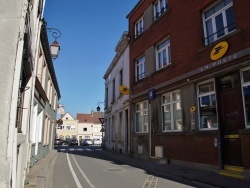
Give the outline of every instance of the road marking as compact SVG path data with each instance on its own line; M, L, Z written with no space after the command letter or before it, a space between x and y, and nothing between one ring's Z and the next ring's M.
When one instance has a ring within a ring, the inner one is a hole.
M158 178L151 175L149 176L148 177L143 186L143 188L157 188Z
M80 167L75 159L74 155L72 155L74 161L78 169L79 170L86 181L90 186L91 188L95 188L95 187L87 177Z
M69 167L74 179L77 186L77 188L83 188L80 183L75 173L75 171L74 171L69 158L68 153L66 153Z
M93 149L87 149L89 148L84 149L76 148L77 149L73 148L68 148L70 149L58 149L58 151L93 151Z

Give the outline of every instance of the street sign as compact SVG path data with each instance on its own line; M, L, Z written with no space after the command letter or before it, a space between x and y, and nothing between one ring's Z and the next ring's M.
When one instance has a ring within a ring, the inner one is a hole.
M104 118L99 118L99 120L103 126L104 123L105 118L104 120Z

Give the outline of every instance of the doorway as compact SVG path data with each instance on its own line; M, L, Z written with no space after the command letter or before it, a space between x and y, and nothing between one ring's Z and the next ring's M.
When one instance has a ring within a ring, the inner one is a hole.
M236 73L231 73L218 78L217 80L218 102L219 115L221 140L222 165L238 166L242 167L243 165L242 154L241 139L238 131L244 127L244 114L242 102L241 86L240 81L240 76L238 72L234 72Z

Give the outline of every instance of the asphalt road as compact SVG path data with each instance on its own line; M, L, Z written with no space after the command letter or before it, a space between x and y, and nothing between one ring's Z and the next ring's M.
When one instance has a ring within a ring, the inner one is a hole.
M63 147L55 147L58 151L56 158L53 165L53 171L51 179L52 179L51 185L56 188L190 188L194 186L192 186L177 182L150 174L148 174L145 170L132 166L108 156L103 154L101 148L98 146L88 146L80 147L82 146L69 147L65 146Z

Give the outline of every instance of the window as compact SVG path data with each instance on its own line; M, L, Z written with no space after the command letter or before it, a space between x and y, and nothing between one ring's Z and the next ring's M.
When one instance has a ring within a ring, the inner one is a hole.
M205 45L208 45L213 42L230 33L236 29L235 18L233 7L233 3L232 0L223 0L218 3L203 13L203 23L205 39Z
M115 100L115 79L113 79L113 85L112 83L113 88L112 93L113 91L112 96L112 102L116 101Z
M158 19L165 11L166 13L166 11L168 7L168 0L158 0L154 5L154 20Z
M170 39L166 39L168 40L165 40L156 46L156 70L159 70L165 67L166 66L171 64L171 56L170 52L171 54L170 47Z
M135 38L142 34L142 33L144 30L144 20L145 19L141 18L136 22L135 27Z
M83 128L83 131L87 131L87 128Z
M136 61L136 81L138 81L144 78L145 76L145 56L142 57Z
M212 80L208 81L207 82L198 84L197 88L198 92L198 96L199 114L199 121L200 119L199 126L200 130L204 130L217 129L218 127L217 113L216 106L216 98L214 86L214 81Z
M108 101L109 103L108 98L108 93L109 95L108 91L108 87L106 87L105 90L105 108L109 107L108 106Z
M245 118L245 124L247 128L250 128L250 68L248 68L241 71L242 88L243 102L244 106Z
M146 101L139 103L136 104L136 132L139 133L147 133L148 131L148 102Z
M120 86L124 85L123 84L123 70L121 69L119 73L120 77Z
M71 130L76 130L76 125L73 124L69 127L71 127Z
M163 95L162 96L162 108L163 126L163 130L164 132L171 131L181 131L182 129L182 117L181 104L181 100L180 91L178 90L176 91L167 93Z

